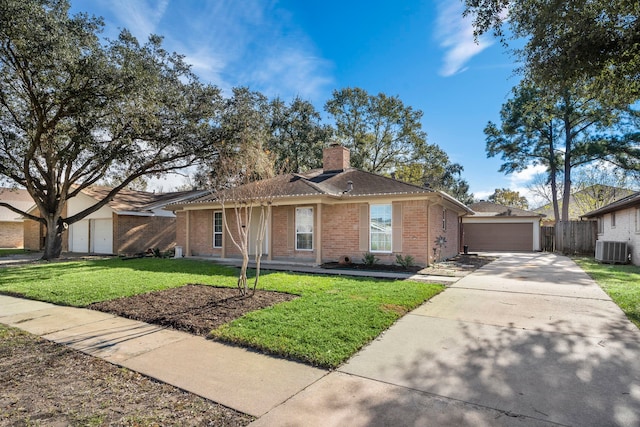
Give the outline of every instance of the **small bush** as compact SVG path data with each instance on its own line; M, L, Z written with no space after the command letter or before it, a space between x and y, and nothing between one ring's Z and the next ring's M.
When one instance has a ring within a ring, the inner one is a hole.
M367 252L363 254L362 262L367 266L371 266L375 264L379 261L377 257L373 254L369 252Z
M396 254L396 263L406 269L415 265L415 261L414 259L411 255L407 255L403 257L401 254Z

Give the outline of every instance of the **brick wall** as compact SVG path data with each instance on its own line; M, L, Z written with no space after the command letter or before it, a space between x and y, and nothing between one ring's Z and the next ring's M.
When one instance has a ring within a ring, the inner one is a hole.
M213 210L198 210L189 212L189 248L191 253L184 255L191 256L211 256L220 254L220 249L213 249Z
M402 241L401 249L389 254L375 253L381 263L395 264L396 254L411 255L417 265L427 265L434 261L433 247L435 239L439 236L445 237L447 242L441 253L439 258L448 258L456 255L459 250L459 218L455 211L446 209L446 230L443 230L443 207L439 205L428 207L428 201L407 201L401 203L402 221L401 237ZM360 243L360 207L369 205L360 203L322 205L322 262L337 261L343 256L348 256L356 262L361 262L363 254ZM295 206L277 206L272 208L272 221L270 228L272 259L297 259L315 262L318 236L314 234L314 251L301 251L295 249ZM190 211L189 225L190 247L191 253L186 255L220 256L222 250L213 248L213 210ZM186 214L180 211L177 216L177 244L186 248ZM231 257L241 255L227 234L225 240L226 247L225 256ZM236 237L235 216L233 210L227 210L226 218L229 223L231 231ZM314 231L318 233L317 215L318 207L314 205L315 222ZM368 229L368 223L362 225ZM368 241L364 243L368 248Z
M337 261L343 256L348 256L355 262L361 262L363 252L359 250L360 204L356 203L329 206L323 206L322 217L322 235L323 249L322 254L323 262L332 261Z
M25 219L23 223L24 233L24 248L30 250L39 251L41 248L41 244L40 223L29 219Z
M22 222L2 222L0 225L0 247L5 248L22 248L24 244L23 232L24 228Z
M186 212L182 211L180 212L176 212L176 246L181 246L184 252L186 245L186 238L187 234L186 225Z
M416 265L426 266L429 261L428 223L427 206L427 201L421 200L419 201L408 201L402 203L402 240L402 251L399 253L403 256L409 255L413 257ZM395 263L395 254L393 260Z
M342 146L338 145L331 145L333 146L323 149L323 171L331 171L344 170L350 168L350 153L348 149Z
M443 207L440 205L435 205L430 208L431 225L430 223L430 239L429 244L430 250L429 254L431 262L453 257L459 253L459 219L457 213L447 208L445 212L446 218L446 231L443 227ZM434 257L433 248L440 248L435 244L435 240L442 235L446 240L446 245L442 249L438 260L438 251Z
M150 248L158 248L162 251L166 251L173 248L176 244L176 219L171 217L148 217L124 215L114 215L114 252L121 254L131 254L143 252Z

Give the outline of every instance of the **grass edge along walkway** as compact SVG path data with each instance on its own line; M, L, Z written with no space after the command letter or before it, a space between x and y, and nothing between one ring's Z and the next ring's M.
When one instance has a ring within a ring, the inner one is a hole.
M580 257L573 257L574 261L602 288L621 309L630 321L640 328L640 266L631 265L609 264L603 264L596 262L594 258Z
M396 281L338 276L301 274L262 271L259 288L299 295L297 299L248 314L213 331L210 335L217 339L326 368L336 368L405 314L443 290L445 286L412 281ZM143 258L125 261L117 259L45 263L4 269L0 273L0 292L65 305L83 307L91 303L195 283L231 287L235 287L237 269L219 265L208 261Z

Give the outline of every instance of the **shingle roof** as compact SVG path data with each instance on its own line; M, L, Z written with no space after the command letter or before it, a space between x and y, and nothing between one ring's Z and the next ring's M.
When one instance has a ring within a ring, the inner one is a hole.
M18 189L0 188L0 200L7 203L20 210L26 211L34 205L34 201L26 190ZM4 207L0 207L0 221L5 222L22 222L20 215Z
M608 213L627 208L636 206L640 206L640 192L637 192L603 207L587 213L582 216L587 218L599 216Z
M261 196L275 199L284 198L295 198L307 196L328 196L346 198L352 197L394 195L425 195L437 193L442 195L460 206L461 210L469 210L463 204L443 193L354 168L350 168L343 171L324 172L323 170L313 170L305 173L280 175L273 178L255 182L216 193L212 193L186 203L178 203L174 206L203 203L214 203L226 198L242 197L258 190L262 191Z
M578 219L597 207L598 205L602 205L602 200L606 203L611 203L626 197L634 193L634 191L629 189L598 184L588 187L571 194L569 201L569 219ZM552 203L548 203L535 209L534 212L545 214L548 220L554 220L555 217ZM562 208L562 200L559 200L559 207Z
M476 216L505 217L543 217L546 215L516 208L484 201L479 201L481 202L474 203L468 206L475 212Z
M129 211L132 212L147 212L170 203L186 199L197 197L202 195L205 191L188 191L164 193L154 193L125 189L121 189L107 205L117 212ZM97 200L101 200L105 198L112 189L111 187L101 186L91 186L82 190L82 193Z

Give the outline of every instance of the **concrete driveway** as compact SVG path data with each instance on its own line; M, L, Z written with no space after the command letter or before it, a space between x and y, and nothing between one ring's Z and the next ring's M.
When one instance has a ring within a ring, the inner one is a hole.
M396 426L552 426L640 426L640 332L600 288L569 258L546 253L501 254L501 258L459 281L427 303L407 315L338 370L324 377L256 421L254 426Z

